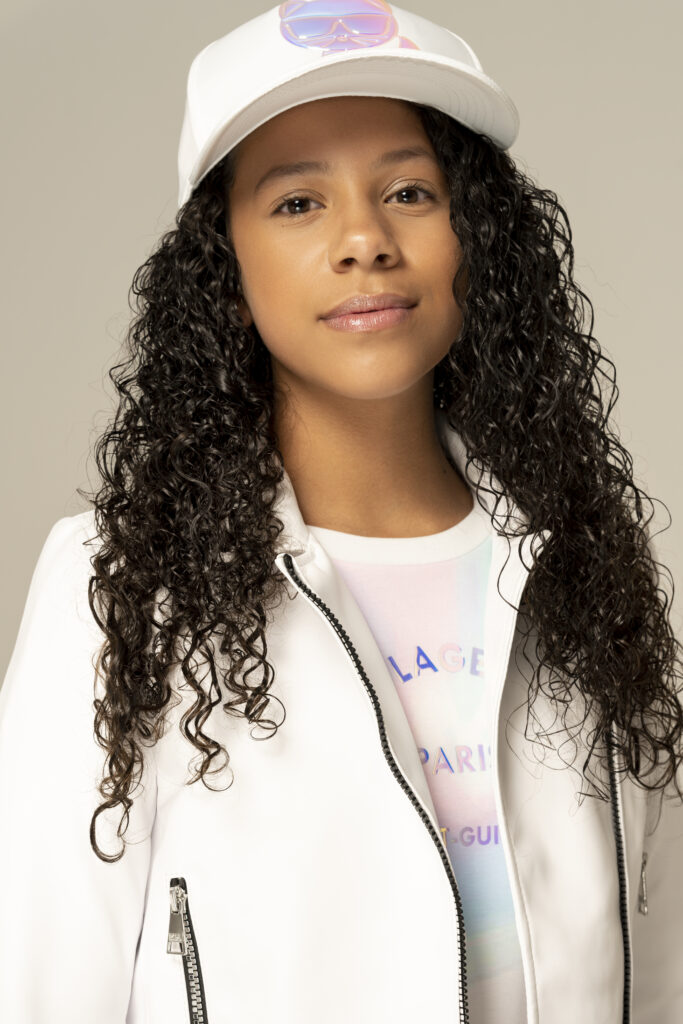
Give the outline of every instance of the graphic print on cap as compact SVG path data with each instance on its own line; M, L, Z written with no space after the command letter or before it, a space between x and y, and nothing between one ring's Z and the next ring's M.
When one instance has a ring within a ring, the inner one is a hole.
M390 5L384 0L289 0L279 6L280 31L285 40L301 48L317 47L323 50L322 56L338 52L378 46L396 38L399 48L420 49L412 40L398 35L398 25Z

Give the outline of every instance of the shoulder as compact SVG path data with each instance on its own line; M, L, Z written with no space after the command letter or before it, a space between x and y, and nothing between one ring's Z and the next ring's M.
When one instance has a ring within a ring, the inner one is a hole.
M94 510L89 510L82 513L58 519L51 527L42 545L36 562L30 589L34 589L34 583L47 584L51 581L59 584L62 592L67 585L82 581L83 573L90 572L92 555L99 549L101 542L97 532Z
M89 558L99 544L94 510L88 510L79 514L63 517L54 522L43 543L36 567L41 568L46 564L61 562L67 563L75 558L79 561L85 557Z
M54 522L40 548L29 584L13 657L15 667L18 660L35 656L36 648L51 650L54 659L73 657L75 649L91 650L100 644L103 637L90 608L88 596L89 579L94 572L90 560L101 543L97 534L94 511L90 510L76 515L63 517Z

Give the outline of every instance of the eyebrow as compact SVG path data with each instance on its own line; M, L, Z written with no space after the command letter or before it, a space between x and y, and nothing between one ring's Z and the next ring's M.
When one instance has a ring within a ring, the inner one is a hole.
M272 166L259 180L254 189L254 196L264 187L266 183L275 179L314 172L326 174L330 172L330 164L325 161L299 161ZM416 145L384 152L371 166L370 170L377 170L394 163L403 162L414 157L427 157L436 163L434 155L422 146Z

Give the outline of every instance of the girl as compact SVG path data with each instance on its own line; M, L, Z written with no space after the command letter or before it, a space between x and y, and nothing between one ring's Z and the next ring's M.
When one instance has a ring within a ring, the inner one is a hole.
M610 426L615 381L585 318L567 218L554 193L534 186L507 154L517 132L517 111L459 36L382 0L309 1L273 7L200 52L190 70L179 156L180 207L175 224L134 278L139 309L131 326L129 359L117 368L118 413L95 449L103 482L88 511L56 522L39 557L0 704L1 875L0 1018L13 1024L412 1022L417 1018L489 1024L681 1021L683 940L680 655L648 537L647 497L633 482L631 460Z

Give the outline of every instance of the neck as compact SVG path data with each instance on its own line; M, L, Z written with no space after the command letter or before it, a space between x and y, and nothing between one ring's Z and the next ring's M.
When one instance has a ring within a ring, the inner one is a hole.
M420 536L443 531L461 521L474 507L470 491L446 456L438 436L433 407L431 381L425 381L420 388L388 398L358 400L311 389L283 392L275 388L274 423L278 443L305 524L366 536L387 537Z

